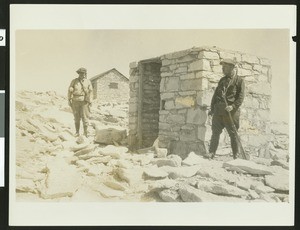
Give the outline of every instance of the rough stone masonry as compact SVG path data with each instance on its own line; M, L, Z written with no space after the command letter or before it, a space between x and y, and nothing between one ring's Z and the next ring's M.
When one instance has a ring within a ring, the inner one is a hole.
M207 113L215 87L223 75L220 61L225 58L235 58L238 62L238 75L245 78L246 92L245 99L241 107L240 128L239 132L244 148L256 156L261 150L266 151L270 137L270 123L271 83L272 77L270 60L244 53L226 50L214 47L194 47L190 49L163 55L156 58L130 63L130 89L129 112L129 145L133 148L150 147L158 136L159 142L159 147L168 148L170 154L177 154L184 158L192 151L198 154L203 154L208 145L211 135L211 122L208 118ZM225 130L219 147L229 144L229 139ZM154 95L144 94L147 90ZM153 133L150 138L147 133Z

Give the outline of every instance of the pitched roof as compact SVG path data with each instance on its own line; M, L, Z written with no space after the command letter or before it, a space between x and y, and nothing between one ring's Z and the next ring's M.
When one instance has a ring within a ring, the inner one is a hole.
M90 81L94 81L98 79L103 77L110 72L112 72L112 71L116 73L120 76L124 78L128 81L129 79L117 70L118 69L113 68L107 71L97 75L91 78L90 77Z

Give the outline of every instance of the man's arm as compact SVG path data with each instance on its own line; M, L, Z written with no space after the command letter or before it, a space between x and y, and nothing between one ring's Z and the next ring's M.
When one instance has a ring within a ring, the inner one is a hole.
M245 84L243 78L241 78L239 86L237 90L237 95L236 99L232 105L234 109L238 109L241 105L243 102L245 94Z
M75 79L73 79L70 84L69 88L68 89L68 104L71 106L72 99L74 90L74 83Z

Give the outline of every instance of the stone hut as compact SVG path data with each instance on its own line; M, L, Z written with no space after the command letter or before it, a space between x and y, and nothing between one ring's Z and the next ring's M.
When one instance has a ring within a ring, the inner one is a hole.
M94 96L93 97L96 101L105 103L108 102L128 102L129 98L129 79L122 74L117 70L114 68L112 69L107 71L103 73L97 75L91 78L90 80L92 84L94 92Z
M270 124L271 82L272 78L270 60L249 54L212 47L194 47L190 49L164 55L154 58L131 63L130 68L129 131L129 145L133 150L152 146L157 137L159 141L159 147L168 148L168 154L176 154L184 157L193 150L196 154L202 154L207 150L211 134L211 122L207 115L213 93L219 80L223 75L220 61L225 58L235 58L238 62L238 75L245 78L246 92L244 101L241 107L241 115L239 132L244 148L252 154L256 154L267 149L270 136ZM227 133L224 129L220 142L220 147L229 146L230 141Z

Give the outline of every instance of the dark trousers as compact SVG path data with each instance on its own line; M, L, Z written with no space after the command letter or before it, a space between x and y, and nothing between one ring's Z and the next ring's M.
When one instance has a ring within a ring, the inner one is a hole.
M230 137L232 150L233 152L234 157L237 156L238 148L238 143L235 131L230 120L229 114L225 111L224 113L218 113L213 115L212 122L212 135L209 148L209 152L211 153L215 153L218 147L220 135L225 127ZM231 112L232 118L236 128L237 130L239 127L239 122L240 112L239 110L237 111L233 111Z

